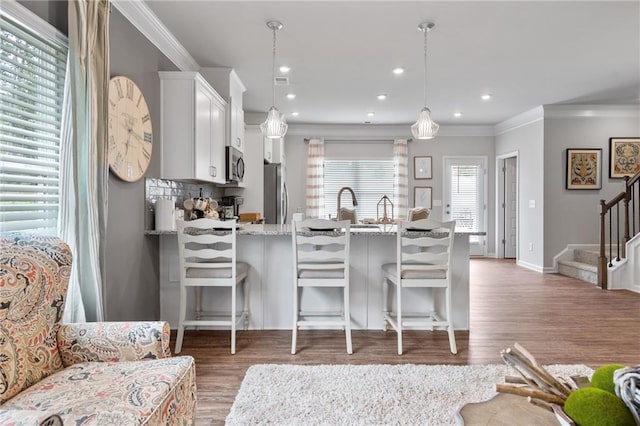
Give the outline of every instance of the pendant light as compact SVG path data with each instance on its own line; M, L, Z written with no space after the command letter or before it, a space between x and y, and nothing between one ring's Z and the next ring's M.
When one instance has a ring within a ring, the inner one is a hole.
M430 110L427 106L427 34L436 24L424 22L418 26L418 30L424 32L424 87L423 91L424 99L424 106L420 112L419 118L411 127L411 131L414 137L414 138L423 140L432 139L436 136L440 126L432 120Z
M270 21L265 25L273 31L273 51L272 74L272 105L268 112L267 119L260 126L261 131L267 138L276 139L284 137L288 128L284 115L279 112L275 105L275 79L276 57L276 31L283 28L283 24L278 21Z

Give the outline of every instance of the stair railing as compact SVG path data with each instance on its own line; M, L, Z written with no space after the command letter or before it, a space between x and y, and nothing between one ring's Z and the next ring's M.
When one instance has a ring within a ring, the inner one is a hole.
M625 190L608 202L600 200L601 211L600 216L600 252L598 262L598 285L603 289L608 289L608 268L613 266L613 261L619 261L626 257L626 243L634 236L640 232L640 172L632 177L625 176ZM622 222L620 217L621 213L623 217ZM623 236L619 236L622 230Z

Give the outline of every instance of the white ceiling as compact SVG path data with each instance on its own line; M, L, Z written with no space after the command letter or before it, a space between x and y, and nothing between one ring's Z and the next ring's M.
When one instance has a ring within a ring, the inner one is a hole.
M579 1L446 1L442 2L420 1L156 1L146 1L149 6L202 67L221 66L234 68L247 88L244 98L245 112L264 112L271 106L271 74L272 32L265 26L268 20L277 19L285 25L278 33L277 63L291 66L290 87L277 87L276 104L290 123L343 123L402 124L414 122L422 106L423 68L423 35L416 28L421 21L433 21L437 26L429 33L428 74L428 104L435 120L441 124L495 124L539 105L565 103L588 104L640 104L640 2ZM390 72L395 66L403 66L407 71L399 77ZM494 96L489 102L479 99L484 92ZM386 101L376 100L377 93L388 94ZM289 91L296 94L294 101L284 98ZM464 113L459 119L453 116L455 110ZM299 110L297 119L289 114ZM366 116L369 111L376 112L374 117Z

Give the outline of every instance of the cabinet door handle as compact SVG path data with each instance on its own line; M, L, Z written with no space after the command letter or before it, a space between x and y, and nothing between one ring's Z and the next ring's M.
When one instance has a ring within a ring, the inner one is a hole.
M214 166L210 166L210 174L212 177L216 177L217 173L217 168Z

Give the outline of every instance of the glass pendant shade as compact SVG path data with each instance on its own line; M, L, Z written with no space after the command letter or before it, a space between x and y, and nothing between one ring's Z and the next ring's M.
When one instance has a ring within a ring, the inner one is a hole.
M272 139L276 139L284 137L287 131L288 127L284 115L282 115L274 105L269 109L267 119L260 126L261 132L268 138Z
M424 33L424 77L423 94L424 106L420 112L418 119L411 127L411 131L414 138L421 140L426 140L433 139L437 134L439 129L439 125L431 119L431 112L427 106L427 33L434 28L435 24L430 22L423 22L418 26L418 30Z
M437 135L439 129L439 125L431 119L431 112L428 107L424 107L421 111L418 120L411 127L411 131L414 138L423 140L432 139Z
M284 117L275 106L275 80L276 58L276 32L284 27L281 22L273 20L266 23L268 28L272 29L273 35L272 64L272 105L268 111L267 119L260 126L260 130L264 136L270 139L276 139L283 138L287 132L288 126Z

